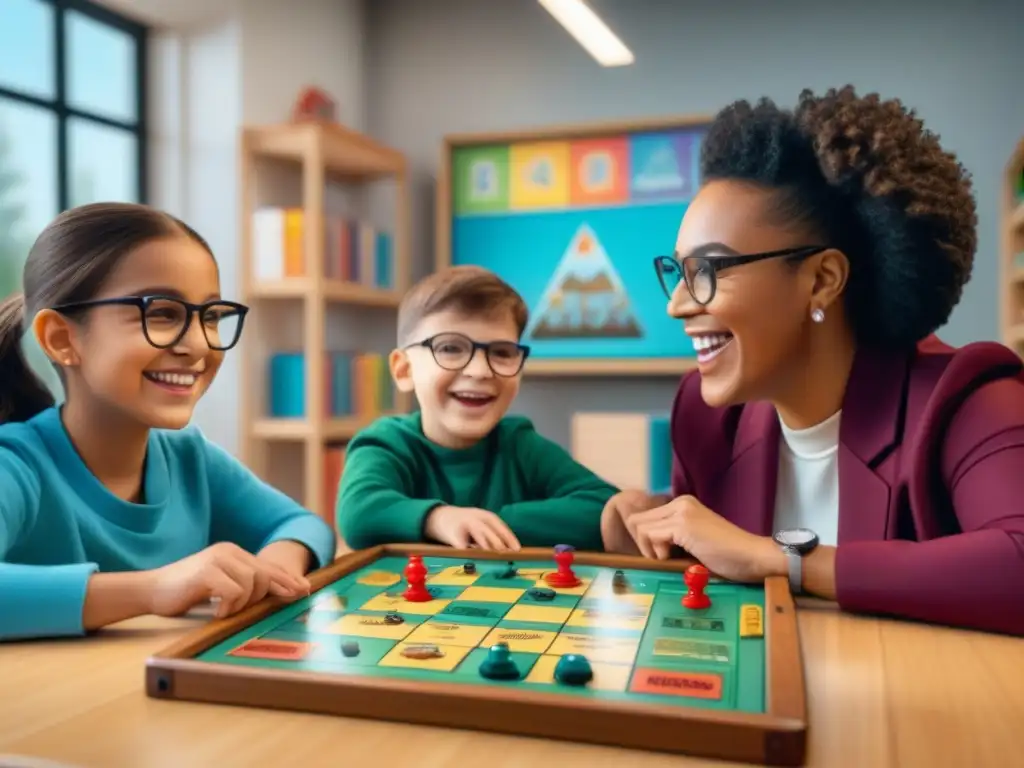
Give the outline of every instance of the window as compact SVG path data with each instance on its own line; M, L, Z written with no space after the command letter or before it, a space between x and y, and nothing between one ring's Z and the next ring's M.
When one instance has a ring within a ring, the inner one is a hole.
M145 87L146 40L144 27L85 0L0 0L0 298L18 289L24 259L37 233L62 210L95 200L144 202L146 194Z

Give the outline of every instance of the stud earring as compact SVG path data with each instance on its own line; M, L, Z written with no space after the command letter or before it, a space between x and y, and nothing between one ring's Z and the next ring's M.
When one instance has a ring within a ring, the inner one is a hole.
M825 316L824 311L820 308L815 308L811 313L811 317L814 322L819 324L823 322Z

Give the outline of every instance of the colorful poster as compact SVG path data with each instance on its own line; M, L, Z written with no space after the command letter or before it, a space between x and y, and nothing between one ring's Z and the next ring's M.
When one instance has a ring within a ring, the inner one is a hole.
M696 193L699 173L699 135L694 132L660 132L634 135L630 139L630 165L631 173L630 194L632 199L638 201L669 198L688 200Z
M453 206L455 215L503 211L509 208L509 148L505 146L482 146L456 149L453 158Z
M628 202L629 192L629 144L625 137L603 139L581 140L572 142L570 150L572 172L570 190L570 200L573 205L603 205Z
M533 142L511 145L510 156L511 175L510 196L511 208L516 210L563 207L569 203L569 144L565 142Z
M643 334L631 307L629 295L619 275L592 228L586 223L578 228L560 260L539 304L532 310L532 320L526 332L527 338L538 339L609 338L640 338Z

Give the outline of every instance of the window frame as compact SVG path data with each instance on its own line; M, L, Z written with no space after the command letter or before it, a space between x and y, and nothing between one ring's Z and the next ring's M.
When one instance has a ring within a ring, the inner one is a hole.
M136 142L137 190L138 202L145 204L149 201L148 179L147 71L148 57L148 30L146 26L87 0L35 0L54 8L54 95L52 99L37 96L0 85L0 101L9 101L44 109L52 113L56 119L56 167L57 171L58 211L66 211L70 206L71 177L68 148L68 123L71 118L87 120L97 125L122 130L133 135ZM66 24L66 11L73 11L89 17L104 25L125 33L133 39L136 47L135 66L136 86L135 90L136 122L126 122L72 106L68 102Z

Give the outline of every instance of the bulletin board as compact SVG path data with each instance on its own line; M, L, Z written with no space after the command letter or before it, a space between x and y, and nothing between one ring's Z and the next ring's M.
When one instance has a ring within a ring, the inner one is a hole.
M446 137L438 183L437 266L474 264L494 271L522 294L531 311L523 341L532 348L528 371L552 375L622 374L676 374L694 367L696 354L679 321L668 316L665 297L652 265L655 256L672 254L680 221L699 185L699 155L710 117L556 128L517 133Z

